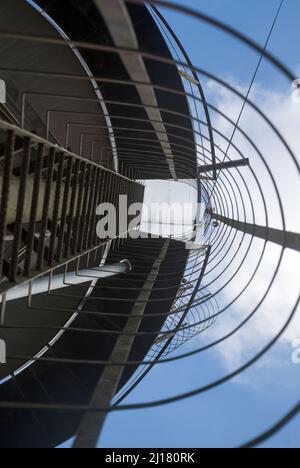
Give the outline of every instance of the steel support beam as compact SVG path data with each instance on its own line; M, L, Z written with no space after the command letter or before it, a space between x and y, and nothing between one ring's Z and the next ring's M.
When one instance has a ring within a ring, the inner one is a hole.
M168 136L158 104L155 92L152 86L143 57L139 53L120 52L120 57L129 75L133 81L144 83L148 85L140 84L135 85L137 91L147 114L155 131L167 161L171 175L174 180L178 179L177 177L174 158ZM124 0L94 0L94 1L104 20L116 47L132 49L138 51L139 49L138 39Z
M283 247L288 248L300 252L300 234L291 232L287 232L280 230L243 222L224 217L213 212L212 218L237 230L261 239L274 243Z
M217 171L231 169L240 167L249 166L250 164L249 159L241 159L239 160L226 162L214 165L204 165L199 167L199 174L205 174L211 172L212 172L216 169Z
M201 271L197 280L195 288L183 313L174 330L170 330L170 334L168 337L166 342L161 349L153 361L141 374L130 387L114 404L114 406L118 406L143 380L150 372L159 360L163 357L165 353L168 349L177 333L184 327L184 323L187 316L191 309L194 305L196 297L204 278L209 261L211 253L211 246L208 246L205 258L202 265Z
M66 273L68 274L57 274L51 276L51 280L47 277L38 278L31 283L18 286L9 290L6 295L6 302L28 297L29 292L30 290L31 295L37 295L47 293L50 287L52 291L66 288L72 285L78 285L90 282L94 278L102 279L118 275L127 273L131 268L130 262L127 260L121 261L123 262L107 265L97 270L82 270ZM0 304L2 301L2 296L0 296Z
M147 2L151 8L158 17L174 40L179 48L190 69L192 77L187 76L184 71L180 72L181 76L185 77L186 79L191 80L194 85L198 87L204 110L208 127L209 138L210 142L210 147L212 162L213 179L216 180L217 179L216 160L214 137L209 110L208 107L204 91L202 87L197 73L194 68L189 56L180 40L164 17L160 12L157 7L147 0Z
M147 304L156 281L163 261L166 257L171 241L166 239L159 256L153 264L151 271L143 287L131 312L132 317L129 317L123 331L125 333L119 337L115 345L109 360L110 365L105 367L102 374L90 403L90 408L109 408L119 386L124 370L124 366L117 365L113 366L112 363L125 362L128 360L135 339L135 335L139 331ZM103 411L101 412L91 412L85 414L78 430L78 434L74 443L73 448L95 448L97 444L107 416L107 412Z

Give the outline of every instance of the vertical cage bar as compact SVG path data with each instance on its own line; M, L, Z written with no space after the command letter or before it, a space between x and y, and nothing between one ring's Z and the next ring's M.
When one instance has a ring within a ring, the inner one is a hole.
M80 229L78 243L78 250L80 253L83 249L84 241L84 232L87 216L88 204L88 200L91 183L92 167L91 165L88 165L86 175L86 179L84 191L84 196L82 212L82 218L80 221Z
M57 233L58 221L60 206L62 186L63 176L64 169L65 157L64 153L59 153L59 162L57 176L55 197L53 211L52 220L51 237L50 242L49 255L48 260L49 266L53 265L55 251L55 247L57 242Z
M77 196L78 188L78 181L80 164L80 160L78 158L73 166L72 189L70 204L70 208L69 211L67 224L68 224L66 239L65 251L64 254L65 258L68 258L70 253L70 249L72 237L74 222L74 214Z
M24 211L26 190L31 152L31 138L25 138L23 142L23 157L20 176L17 206L16 215L14 226L14 236L10 269L9 276L9 281L14 282L16 281L18 265L19 254L21 242L21 237Z
M42 174L43 161L44 151L44 144L39 144L36 156L35 167L35 172L31 203L31 208L29 222L29 226L28 230L25 262L24 269L24 276L29 276L30 275L32 259L32 254L34 247L34 242L36 230L36 223L39 199L40 195L40 191Z
M0 218L0 281L2 278L2 274L4 255L5 236L6 230L6 224L8 207L12 174L13 156L14 149L15 143L15 135L13 131L8 131L7 136L5 150L5 156L3 174L2 191L1 195Z
M51 148L48 155L47 172L46 185L45 187L44 202L42 220L40 234L38 252L37 263L37 267L36 265L37 270L41 270L43 266L44 260L45 246L46 232L48 223L49 215L50 199L52 186L54 165L55 157L56 152L54 148Z
M66 222L69 205L69 199L71 183L72 174L73 166L73 161L71 157L68 157L66 172L65 182L64 193L60 223L59 231L58 236L57 257L57 261L60 262L62 258L64 245L65 236Z
M73 256L78 250L78 240L80 224L82 214L83 200L84 189L86 172L86 164L87 163L83 162L81 164L81 168L79 186L79 191L78 195L77 200L76 214L74 224L74 237L72 243L72 251L71 249Z

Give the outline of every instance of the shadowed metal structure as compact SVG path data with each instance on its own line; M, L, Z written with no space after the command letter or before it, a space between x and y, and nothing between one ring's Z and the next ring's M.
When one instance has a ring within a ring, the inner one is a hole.
M299 189L300 165L289 144L266 115L250 98L251 85L246 95L230 84L193 64L179 39L164 17L163 9L171 10L225 32L259 55L259 64L264 58L290 84L294 75L273 56L260 46L228 26L199 12L166 1L118 0L35 0L2 0L0 7L0 77L5 80L7 89L6 103L0 106L0 300L1 319L0 338L6 342L8 363L0 366L0 446L5 447L55 447L75 436L74 447L95 447L107 416L112 411L151 408L202 394L229 381L258 362L280 338L296 314L300 295L289 311L284 325L261 351L233 372L208 385L178 395L140 404L122 404L125 399L154 367L200 355L231 338L261 313L273 290L283 265L287 249L300 252L299 236L290 216L289 201L284 194L286 176L285 168L289 167L289 181L296 195ZM201 206L190 232L179 237L152 237L140 230L141 214L132 229L133 216L125 209L144 200L144 182L151 179L181 181L195 189ZM269 151L261 150L240 120L246 106L277 142L282 152L282 168L279 172ZM228 311L241 309L242 299L255 298L233 330L200 348L201 334L221 321L226 322ZM205 100L207 79L242 104L239 120L234 122L223 107ZM118 220L115 235L99 238L96 230L101 218L97 207L103 203L115 205ZM276 262L257 293L255 283L259 270L267 262L270 245L277 245ZM246 445L257 445L284 427L300 410L297 405L279 424ZM185 344L200 335L187 349Z

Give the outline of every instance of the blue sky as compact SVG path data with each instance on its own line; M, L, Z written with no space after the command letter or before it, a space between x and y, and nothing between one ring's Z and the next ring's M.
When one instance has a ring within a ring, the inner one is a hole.
M299 368L290 362L290 345L281 343L276 346L260 364L244 375L243 379L231 382L206 394L176 404L154 409L115 413L109 416L101 441L100 447L235 447L269 428L298 401ZM244 87L248 85L258 60L257 55L224 34L206 26L166 11L166 16L188 51L193 63L221 77L231 76ZM205 352L198 356L171 364L163 364L153 370L126 403L136 403L170 396L199 387L224 375L228 370L216 352ZM279 4L278 0L188 0L184 3L209 14L235 27L262 44L265 40ZM268 48L296 73L300 63L298 30L300 13L300 2L296 0L286 0ZM300 418L296 418L292 424L264 445L268 447L299 447ZM257 81L266 88L285 92L291 86L272 67L264 62L259 72ZM191 343L188 347L198 346L202 339L198 339L196 343Z
M178 13L166 11L166 15L179 36L193 61L196 65L218 75L222 73L233 73L240 80L247 83L257 64L257 55L250 50L246 49L226 34L189 18L179 18ZM258 42L264 44L279 4L279 0L186 0L185 5L210 15L219 20L232 26ZM300 61L299 49L297 45L299 39L298 34L298 20L300 12L300 4L298 0L286 0L268 48L273 53L292 69L296 71ZM258 78L265 83L274 86L279 77L266 62L262 66ZM180 4L180 0L173 1Z
M114 413L109 416L99 446L116 448L149 447L231 447L238 446L267 429L289 410L299 400L300 368L291 362L291 344L287 341L277 344L269 354L242 377L202 395L175 404L153 409ZM236 83L247 88L259 57L224 34L193 20L184 18L173 12L163 11L188 51L193 63L221 77L233 77ZM207 384L223 376L232 366L220 352L208 351L191 358L157 366L124 403L139 403L172 396ZM263 45L279 4L279 0L186 0L184 4L198 9L233 26ZM286 0L268 49L300 76L299 31L300 0ZM264 88L286 93L290 86L270 65L263 62L256 81ZM264 445L267 447L299 447L300 416L283 431ZM200 337L179 352L201 346L206 339Z

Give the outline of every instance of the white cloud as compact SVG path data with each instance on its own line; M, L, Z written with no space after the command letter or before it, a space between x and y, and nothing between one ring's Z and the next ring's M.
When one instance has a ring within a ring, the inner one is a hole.
M275 282L266 300L252 319L234 336L215 348L223 364L230 370L235 369L257 353L279 332L291 311L300 291L300 254L287 250ZM299 177L285 147L258 115L247 106L241 121L241 127L252 139L263 154L273 173L282 199L288 229L300 233L299 198ZM263 261L251 285L238 301L219 317L214 327L204 333L201 337L202 342L210 342L223 336L233 330L257 305L267 288L279 258L281 248L269 243ZM288 86L285 93L274 93L256 84L250 97L266 114L279 129L299 159L300 151L300 105L295 105L291 99L291 90ZM234 142L251 161L251 165L259 180L266 196L269 219L269 226L277 228L282 227L276 194L269 175L255 152L242 136L237 132ZM242 289L253 273L258 257L263 248L263 241L255 240L247 259L237 276L218 298L220 305L229 303ZM242 101L215 84L208 83L208 100L216 103L219 108L235 121L239 113ZM291 346L291 353L282 355L277 361L262 361L269 366L280 366L285 362L290 363L293 339L300 338L300 310L279 343ZM265 226L265 220L262 200L253 178L247 175L248 171L243 172L254 202L256 220ZM223 266L228 264L228 270L217 283L221 286L235 272L237 264L242 258L250 241L248 237L235 262L229 254L224 261ZM214 114L213 125L230 138L233 128L221 117ZM216 143L226 150L227 145L221 136ZM235 150L231 149L229 155L237 158ZM215 276L218 269L207 278L208 282ZM240 234L235 245L237 249L241 238ZM245 93L246 89L238 88ZM249 211L250 204L246 202Z

